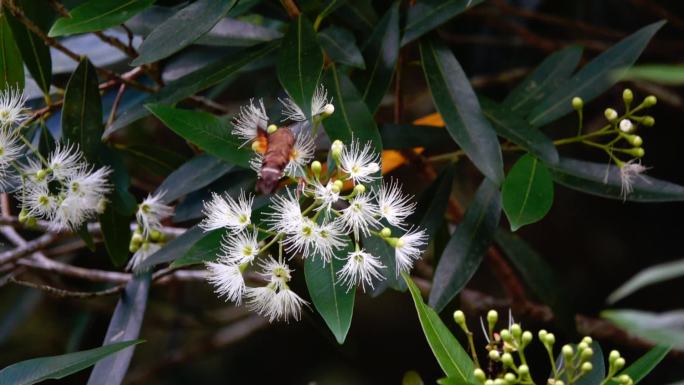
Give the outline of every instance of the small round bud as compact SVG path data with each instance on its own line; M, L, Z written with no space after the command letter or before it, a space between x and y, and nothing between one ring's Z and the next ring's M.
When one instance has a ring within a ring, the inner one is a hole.
M131 238L131 243L133 243L139 245L144 241L144 239L141 234L135 233L134 233Z
M618 370L622 369L626 363L625 359L621 357L617 359L616 359L614 363L614 367Z
M591 345L593 343L593 339L591 337L587 336L585 336L582 340L581 342L587 344L587 345Z
M496 350L491 350L488 355L491 361L498 361L501 357L500 353Z
M140 246L141 245L137 245L132 243L129 246L129 250L131 253L135 253L139 250Z
M387 238L391 236L391 229L390 229L386 227L380 231L380 235L384 238Z
M26 224L27 228L35 228L37 224L37 218L33 217L28 217L26 220Z
M378 163L372 162L373 163L369 163L367 167L368 167L368 170L372 173L378 172L380 169Z
M643 140L640 136L636 135L629 137L628 140L632 146L636 146L634 147L639 147L643 145Z
M333 184L331 187L331 191L336 194L340 192L341 190L340 186L337 184Z
M40 181L41 180L45 179L48 173L48 170L44 169L41 169L36 172L36 179Z
M644 106L649 107L656 105L657 101L657 99L654 95L650 95L646 97L643 102Z
M253 141L251 145L251 149L255 152L260 152L261 146L261 144L257 141Z
M569 345L564 345L561 350L564 357L567 359L573 356L574 352L573 348Z
M518 367L518 374L521 376L527 376L529 373L529 368L528 366L523 364Z
M524 345L526 345L530 343L532 341L533 337L532 333L529 331L524 331L521 339Z
M633 100L634 99L634 95L632 91L628 88L623 90L623 95L622 93L623 100L625 103L630 104Z
M608 121L613 121L618 118L618 114L615 110L611 108L607 108L604 112L604 115Z
M28 213L26 210L22 209L19 214L18 217L18 219L20 223L24 223L29 217Z
M506 385L505 380L502 379L502 378L498 378L494 380L494 385Z
M507 329L503 329L500 333L500 335L503 341L507 342L511 342L512 340L512 336L509 330Z
M655 123L655 119L651 116L644 116L641 121L641 124L647 127L652 127Z
M335 110L335 108L333 104L327 103L323 108L322 113L321 113L323 117L327 117L333 114Z
M586 373L592 370L593 368L593 366L591 362L584 362L581 366L581 371L585 373Z
M563 381L559 380L558 380L554 382L554 385L565 385Z
M538 333L538 336L541 341L544 341L548 333L545 329L541 329Z
M509 383L515 383L516 379L516 378L515 374L509 372L504 375L504 380L505 380Z
M555 342L555 338L554 334L550 333L549 333L545 336L544 340L544 344L545 343L549 345L553 345Z
M496 310L489 310L487 314L487 320L489 324L493 326L498 320L498 314Z
M268 134L272 134L277 131L278 127L274 124L272 124L268 126L267 129Z
M311 168L312 172L316 175L319 175L322 170L322 163L321 165L320 161L313 161L311 164Z
M366 190L365 186L361 184L359 184L354 187L354 192L357 194L363 194Z
M486 376L485 372L481 369L480 368L476 368L473 373L474 376L478 381L483 382L486 380Z
M344 183L343 181L338 179L333 182L333 185L339 187L337 188L341 190L343 187Z
M505 365L512 366L514 362L513 363L513 358L511 354L509 353L503 353L505 354L501 355L501 362Z
M332 143L331 147L331 151L333 158L338 159L341 154L343 150L344 146L343 142L339 140L336 140Z
M572 100L572 105L573 109L577 110L581 110L583 107L583 100L579 97L574 97Z
M485 381L484 384L485 385L494 385L494 381L490 379L489 379Z
M623 119L619 124L619 128L622 132L627 133L631 132L634 130L634 126L630 120L628 119Z
M645 151L644 149L640 147L636 147L636 148L625 150L624 151L624 152L633 156L637 158L641 158L645 155Z
M516 323L511 325L510 330L512 334L516 339L521 337L522 331L522 329L520 325Z
M578 351L582 351L588 348L588 345L586 343L582 342L580 342L577 346Z
M460 310L456 310L453 314L454 321L459 325L465 325L465 314Z
M616 350L612 350L609 355L609 362L612 363L619 358L620 358L620 353Z
M593 349L589 348L586 349L581 352L581 360L586 361L590 359L593 355Z
M626 374L622 374L616 378L617 380L620 384L627 384L631 382L632 382L632 380L630 376Z

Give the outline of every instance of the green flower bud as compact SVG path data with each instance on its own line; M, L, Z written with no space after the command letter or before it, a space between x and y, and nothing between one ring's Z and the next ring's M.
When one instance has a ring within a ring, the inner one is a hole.
M331 148L331 153L333 158L337 160L340 157L343 150L344 146L343 142L339 140L336 140L332 143Z
M338 193L341 191L341 187L336 183L335 183L331 186L331 190L332 192L337 194Z
M644 99L643 103L645 107L650 107L656 105L657 101L657 98L653 95L649 95Z
M634 98L634 96L633 92L629 89L628 88L623 90L623 95L622 93L623 100L627 105L631 104Z
M582 342L580 342L577 346L578 351L582 351L588 348L588 345L586 343Z
M18 220L21 224L22 223L26 222L29 217L28 213L26 210L22 209L19 214L18 216Z
M555 344L555 338L554 334L550 333L549 333L545 336L544 341L544 343L548 345L552 345Z
M589 348L583 350L580 357L581 357L581 360L586 361L590 359L593 355L593 349Z
M574 110L581 110L583 107L583 100L579 97L574 97L572 100L572 106Z
M532 333L529 331L524 331L521 339L523 343L523 345L527 345L532 341L533 337Z
M620 353L616 350L612 350L609 355L609 363L611 363L611 364L620 357Z
M542 342L545 341L546 336L548 333L545 329L541 329L538 333L538 336L539 338Z
M503 341L508 342L510 343L512 340L512 336L509 330L507 329L503 329L500 333L500 335Z
M639 147L642 146L643 142L643 140L640 136L636 135L629 135L626 139L631 145L635 147Z
M45 179L48 173L48 171L49 170L43 169L36 171L36 179L40 181L41 180Z
M381 230L380 234L383 238L387 238L391 236L391 229L390 229L386 227Z
M516 379L516 378L515 374L509 372L504 375L504 379L509 383L515 383Z
M317 178L320 174L322 170L322 165L320 161L313 161L311 164L311 169L315 176L316 174Z
M150 239L155 242L160 240L162 238L163 234L158 230L152 230L150 233Z
M461 310L456 310L453 314L453 318L456 324L457 324L463 328L466 326L465 321L466 320L465 315Z
M494 380L494 385L506 385L505 380L501 379L502 378L498 378Z
M366 190L365 186L361 184L359 184L354 187L354 192L357 194L363 194Z
M565 385L563 381L559 380L558 380L554 382L554 385Z
M37 225L37 218L33 217L27 217L26 222L26 227L29 228L35 228Z
M561 350L562 353L566 360L570 359L574 354L574 352L573 348L569 345L564 345Z
M485 385L494 385L494 381L490 379L489 379L485 381L484 384Z
M593 342L592 338L588 336L585 336L582 340L582 342L588 345L591 345Z
M623 368L626 363L625 359L621 357L617 359L616 359L614 363L615 370L617 371Z
M518 374L522 377L529 375L529 368L528 366L523 364L518 367Z
M129 250L131 253L135 253L139 250L140 246L141 245L136 245L132 243L129 246Z
M622 384L628 384L632 382L633 381L630 376L626 374L622 374L616 378L619 383Z
M509 366L513 366L514 364L512 355L509 353L503 353L505 354L501 355L501 361L504 365Z
M270 124L267 128L267 130L268 134L272 134L276 132L278 128L275 124Z
M635 148L624 150L622 151L625 153L633 156L637 158L642 158L645 154L645 152L643 148L639 147L635 147Z
M498 320L498 315L497 311L492 309L487 313L487 320L490 327L491 329L495 325Z
M485 372L481 369L480 368L476 368L473 373L474 376L478 381L483 382L486 380L486 376Z
M647 127L652 127L655 123L655 119L651 116L644 116L641 121L641 124Z
M608 121L612 121L611 122L618 118L618 114L615 110L611 108L607 108L604 112L604 115Z
M519 324L516 323L511 325L510 330L514 338L518 339L520 338L522 333L522 329Z
M338 179L333 182L333 185L338 187L338 189L342 189L344 185L343 181Z
M501 357L500 353L496 350L491 350L488 355L490 360L494 361L498 361Z
M584 362L581 366L581 371L584 373L586 373L592 370L593 368L593 366L591 362Z

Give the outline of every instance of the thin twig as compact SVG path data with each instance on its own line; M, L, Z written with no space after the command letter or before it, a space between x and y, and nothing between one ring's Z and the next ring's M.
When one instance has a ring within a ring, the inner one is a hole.
M0 265L12 262L47 246L60 237L60 234L52 233L46 233L39 237L26 243L25 245L0 253Z

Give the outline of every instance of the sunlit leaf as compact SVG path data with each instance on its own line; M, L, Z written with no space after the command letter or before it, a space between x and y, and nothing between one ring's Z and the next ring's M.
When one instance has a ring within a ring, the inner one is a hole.
M172 172L167 177L157 189L160 192L164 192L164 198L166 202L171 202L191 192L203 188L224 175L231 170L234 166L214 156L204 154L196 157L188 161Z
M619 80L623 81L627 80L652 82L670 86L678 86L684 84L684 66L680 65L652 64L633 66L623 73L615 76L620 76Z
M641 271L624 283L609 296L608 303L614 303L647 286L684 276L684 259L648 267Z
M100 31L123 23L152 4L155 0L90 0L79 5L70 11L68 16L63 17L57 20L48 33L49 37L54 37L89 32Z
M618 374L621 375L629 375L635 385L636 384L642 381L667 355L671 350L670 345L657 345Z

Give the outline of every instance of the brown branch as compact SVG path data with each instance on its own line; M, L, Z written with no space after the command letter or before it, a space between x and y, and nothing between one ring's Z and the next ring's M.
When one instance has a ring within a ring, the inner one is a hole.
M290 18L294 19L298 18L301 12L293 0L281 0L281 3L285 9L287 13Z
M26 243L26 244L4 252L0 254L0 265L12 262L47 246L60 237L60 234L52 233L47 233L39 237Z

